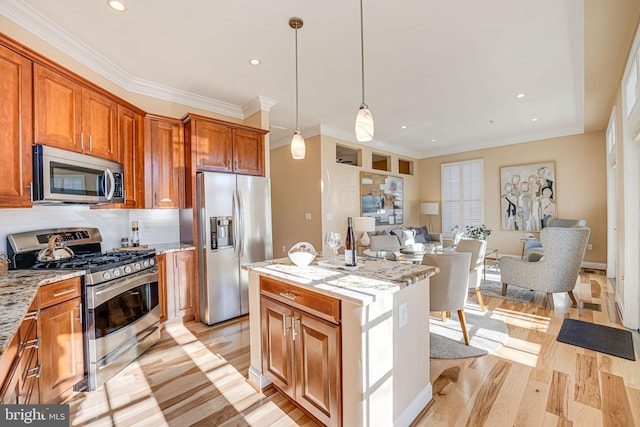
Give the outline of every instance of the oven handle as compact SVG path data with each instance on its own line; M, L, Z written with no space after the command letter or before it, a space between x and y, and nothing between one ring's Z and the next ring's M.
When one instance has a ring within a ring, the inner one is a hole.
M87 309L94 309L103 303L127 291L142 285L158 281L158 269L156 265L154 267L134 275L128 276L118 280L104 283L94 286L87 287Z

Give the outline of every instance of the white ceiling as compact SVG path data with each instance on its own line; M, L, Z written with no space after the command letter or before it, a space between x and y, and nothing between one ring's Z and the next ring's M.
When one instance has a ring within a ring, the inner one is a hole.
M323 133L354 141L354 119L361 100L359 18L359 0L281 0L274 2L259 0L123 0L129 9L124 13L115 12L102 0L0 0L0 14L24 27L129 91L142 93L241 118L258 97L271 108L272 144L283 138L287 144L295 124L294 30L288 26L289 17L300 16L305 24L298 34L299 59L300 127L305 136L320 126ZM366 101L376 119L374 147L418 158L578 133L584 129L584 6L582 0L394 0L364 0ZM259 58L263 64L257 68L248 64L249 58ZM517 93L527 94L518 100Z

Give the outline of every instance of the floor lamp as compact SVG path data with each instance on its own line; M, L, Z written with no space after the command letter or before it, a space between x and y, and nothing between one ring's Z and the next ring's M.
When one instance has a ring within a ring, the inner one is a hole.
M431 217L439 214L439 202L425 202L420 204L420 214L427 215L429 222L429 231L432 232Z

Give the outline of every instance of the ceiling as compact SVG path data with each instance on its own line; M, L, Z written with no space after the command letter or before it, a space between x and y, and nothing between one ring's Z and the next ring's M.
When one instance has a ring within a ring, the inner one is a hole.
M305 136L319 132L354 142L354 119L361 100L359 0L329 0L325 1L285 0L274 2L255 0L192 0L180 2L161 0L123 0L128 9L123 14L110 9L105 0L0 0L0 13L127 90L245 119L249 106L261 101L263 108L270 108L271 146L288 143L295 126L295 93L294 30L288 26L289 17L300 16L305 24L298 32L299 80L299 126ZM375 119L375 140L368 144L376 148L418 158L579 133L585 129L585 3L581 0L456 0L452 1L364 0L365 98ZM606 124L606 108L593 121ZM257 68L248 63L252 57L263 61ZM611 99L611 87L602 96Z

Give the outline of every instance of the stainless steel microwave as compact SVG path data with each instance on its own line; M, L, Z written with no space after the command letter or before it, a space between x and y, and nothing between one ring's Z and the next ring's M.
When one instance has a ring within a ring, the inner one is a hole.
M74 152L41 145L33 145L33 178L32 199L34 203L79 203L88 204L111 203L121 203L125 202L123 167L120 163Z

